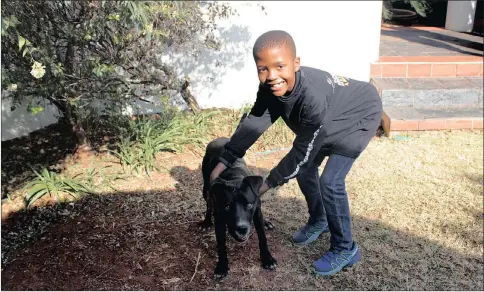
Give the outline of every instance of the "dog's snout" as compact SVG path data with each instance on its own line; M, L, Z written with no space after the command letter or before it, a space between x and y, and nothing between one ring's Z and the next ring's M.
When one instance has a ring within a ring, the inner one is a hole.
M241 234L246 234L249 228L247 227L249 226L238 226L237 228L237 232Z
M235 228L238 235L243 236L247 235L247 234L249 231L250 226L249 225L247 222L239 222L236 224L236 228Z

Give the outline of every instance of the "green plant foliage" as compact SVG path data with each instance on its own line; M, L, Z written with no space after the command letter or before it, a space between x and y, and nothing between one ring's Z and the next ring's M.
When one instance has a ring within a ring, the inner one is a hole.
M169 46L187 54L197 54L204 49L219 49L220 43L214 32L217 18L225 18L235 13L228 4L215 1L73 1L51 0L47 1L7 1L1 5L2 87L11 90L11 95L16 102L32 102L33 97L40 97L56 106L64 119L71 124L80 144L89 144L89 133L100 116L121 115L128 105L132 105L134 101L150 102L151 98L175 94L181 91L185 78L179 79L172 68L161 61L160 54ZM38 113L40 108L31 107L33 114Z
M45 168L40 173L34 170L33 170L37 177L33 180L27 183L24 187L26 193L24 201L26 206L29 207L39 199L46 195L55 196L58 203L61 201L60 195L66 194L76 198L83 194L89 193L91 192L88 186L80 180L73 178L68 178L60 175Z
M188 144L197 145L201 147L207 143L206 139L210 125L211 118L217 114L217 110L210 112L203 112L193 115L178 113L170 120L166 118L141 117L131 122L129 129L117 145L117 150L112 152L119 160L125 170L139 175L143 172L149 175L151 171L160 170L156 164L156 154L162 151L169 151L174 152L183 151L183 146Z

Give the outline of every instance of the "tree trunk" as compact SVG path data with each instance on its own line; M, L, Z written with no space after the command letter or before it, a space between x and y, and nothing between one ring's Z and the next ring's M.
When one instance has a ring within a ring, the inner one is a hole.
M77 146L77 150L75 151L89 151L92 149L90 143L90 142L84 129L81 123L77 121L73 127L73 130L77 138L78 143Z
M186 78L184 83L182 86L181 90L181 94L188 106L192 111L192 112L196 113L200 112L200 108L197 101L196 101L195 97L191 94L190 89L189 79L187 78Z
M77 146L75 152L82 151L87 151L91 150L91 146L86 132L81 122L77 116L74 112L72 106L67 102L63 102L62 105L56 104L59 111L61 111L63 116L63 120L59 121L69 125L72 131L76 138Z
M91 150L90 143L85 130L75 110L70 102L69 97L67 97L67 101L63 105L63 113L68 122L72 126L72 130L75 135L77 139L77 147L76 152L81 151L87 151ZM67 46L65 60L65 66L67 74L72 75L74 70L75 45L73 40L70 40Z

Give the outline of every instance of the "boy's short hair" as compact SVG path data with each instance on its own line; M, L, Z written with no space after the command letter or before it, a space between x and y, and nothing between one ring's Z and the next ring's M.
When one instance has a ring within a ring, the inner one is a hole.
M254 45L253 50L253 57L256 58L257 54L261 52L263 49L272 48L280 48L284 46L289 50L294 57L296 57L296 47L293 39L290 34L285 31L279 30L273 30L265 33L258 37Z

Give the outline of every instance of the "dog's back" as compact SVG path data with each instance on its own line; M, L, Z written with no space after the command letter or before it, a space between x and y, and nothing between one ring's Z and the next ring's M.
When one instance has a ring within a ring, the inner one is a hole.
M218 137L220 138L216 138L209 143L206 148L205 156L207 156L211 158L215 158L220 157L224 149L225 144L229 142L230 140L229 138L225 137Z
M204 158L202 164L202 171L204 178L208 181L211 173L218 163L219 162L219 158L223 153L225 144L231 140L226 137L220 137L213 140L207 145ZM227 180L241 179L246 176L252 175L243 159L237 159L230 168L220 174L220 177Z

